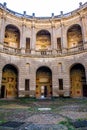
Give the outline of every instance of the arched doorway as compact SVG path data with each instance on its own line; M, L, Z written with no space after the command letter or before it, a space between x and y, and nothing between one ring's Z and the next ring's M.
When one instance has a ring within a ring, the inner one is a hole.
M71 88L71 97L80 97L87 96L87 89L86 82L85 69L83 65L78 63L78 64L73 65L70 70L70 74Z
M8 64L6 65L5 65L2 71L2 76L1 91L1 98L14 98L18 96L18 72L15 66Z
M36 98L47 98L52 97L52 74L51 70L47 67L44 66L40 67L38 70L37 68L36 75Z

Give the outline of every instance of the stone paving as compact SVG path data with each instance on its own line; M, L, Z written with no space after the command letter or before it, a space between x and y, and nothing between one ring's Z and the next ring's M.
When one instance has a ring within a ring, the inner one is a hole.
M2 105L0 105L0 120L3 120L7 122L7 121L11 121L24 122L24 126L23 124L20 128L15 129L13 128L13 130L68 130L68 129L65 125L59 124L59 122L64 121L70 120L73 121L80 119L87 119L87 106L86 101L87 99L82 99L82 103L77 102L76 104L76 101L70 104L69 102L64 103L58 102L60 101L53 102L49 101L33 102L25 105L21 104L10 103L10 105L6 104ZM0 130L12 130L12 129L3 127L5 128L0 127ZM40 111L38 108L52 108L50 109L44 109ZM87 130L86 128L83 128L79 130ZM76 130L78 129L74 129L72 130Z
M25 122L32 122L33 120L33 123L38 124L58 124L58 122L66 120L64 118L57 114L58 115L52 114L35 114L31 116L26 119Z
M23 129L26 130L68 130L66 126L59 124L59 125L45 124L46 125L40 124L32 124L27 126Z

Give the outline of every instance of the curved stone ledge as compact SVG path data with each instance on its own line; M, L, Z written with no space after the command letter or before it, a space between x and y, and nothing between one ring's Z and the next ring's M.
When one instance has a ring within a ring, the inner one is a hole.
M74 55L87 52L87 48L85 47L87 43L86 43L83 45L68 49L60 50L29 50L29 52L26 52L26 49L19 49L11 47L5 46L1 43L0 46L0 52L3 53L7 54L20 56L27 57L31 57L38 58L36 57L41 58L48 58L52 57L50 58L55 57L62 57L67 56Z
M18 17L22 17L20 18L25 17L27 20L27 18L30 19L28 18L33 19L33 18L40 19L48 19L53 18L51 19L56 18L63 18L61 17L65 18L71 16L77 12L81 10L87 6L87 2L82 5L83 4L81 4L78 9L76 9L68 13L64 14L57 15L52 17L53 16L49 17L39 17L33 16L33 13L31 17L31 15L27 15L24 10L24 14L19 13L14 11L10 9L5 6L3 6L5 5L0 3L0 8L1 8L7 12L12 14Z

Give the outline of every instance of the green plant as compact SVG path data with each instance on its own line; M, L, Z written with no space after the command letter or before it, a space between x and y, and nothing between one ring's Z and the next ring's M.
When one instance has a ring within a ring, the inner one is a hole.
M64 125L69 129L67 130L75 130L75 128L69 120L65 120L67 121L62 121L58 123Z
M4 119L0 120L0 124L7 122L5 121L7 120L2 120Z
M87 120L87 118L78 118L77 121L80 121Z

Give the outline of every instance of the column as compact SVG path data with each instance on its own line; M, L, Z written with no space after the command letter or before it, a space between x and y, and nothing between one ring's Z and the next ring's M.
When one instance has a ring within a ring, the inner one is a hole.
M55 24L53 20L54 18L54 13L52 13L51 16L52 20L51 18L51 25L52 31L51 35L52 33L51 38L51 46L52 50L56 50L57 48L57 41L55 31Z
M4 43L5 30L5 18L6 17L2 16L1 20L1 24L0 37L0 42L3 43Z
M86 81L86 85L87 83L87 65L85 65L85 71Z
M55 50L57 49L57 41L55 33L55 27L53 23L52 24L52 32L51 43L52 49Z
M22 27L21 32L20 36L21 34L20 39L20 46L21 48L25 48L25 41L26 43L25 34L25 25L23 23Z
M0 95L1 97L1 92L2 80L2 67L0 67Z
M25 31L26 27L26 17L25 19L26 15L26 11L23 11L23 17L22 21L23 19L22 24L22 28L21 32L20 36L21 34L20 41L20 47L25 49L26 47L26 38L25 33L26 29Z
M22 53L25 53L26 43L25 31L26 27L25 24L22 24L22 27L20 37L20 48L22 49Z
M31 64L30 71L31 69L30 76L30 97L35 97L36 89L36 72L35 65L33 64Z
M25 32L25 25L22 25L22 29L20 39L20 46L22 53L25 53L25 47L26 43Z
M83 42L87 42L87 25L86 21L87 23L85 16L81 16L80 18L81 20L82 30Z
M35 26L35 22L33 20L32 25L32 35L31 44L31 48L33 54L35 51L36 39Z
M65 52L66 52L67 46L67 34L66 36L67 33L64 25L62 21L61 22L60 24L61 28L61 43L62 51Z
M1 24L0 37L0 42L3 43L4 43L5 30L5 24L6 16L6 12L3 12L1 19ZM7 3L5 1L4 4L3 2L4 10L6 10L7 6L6 8Z

